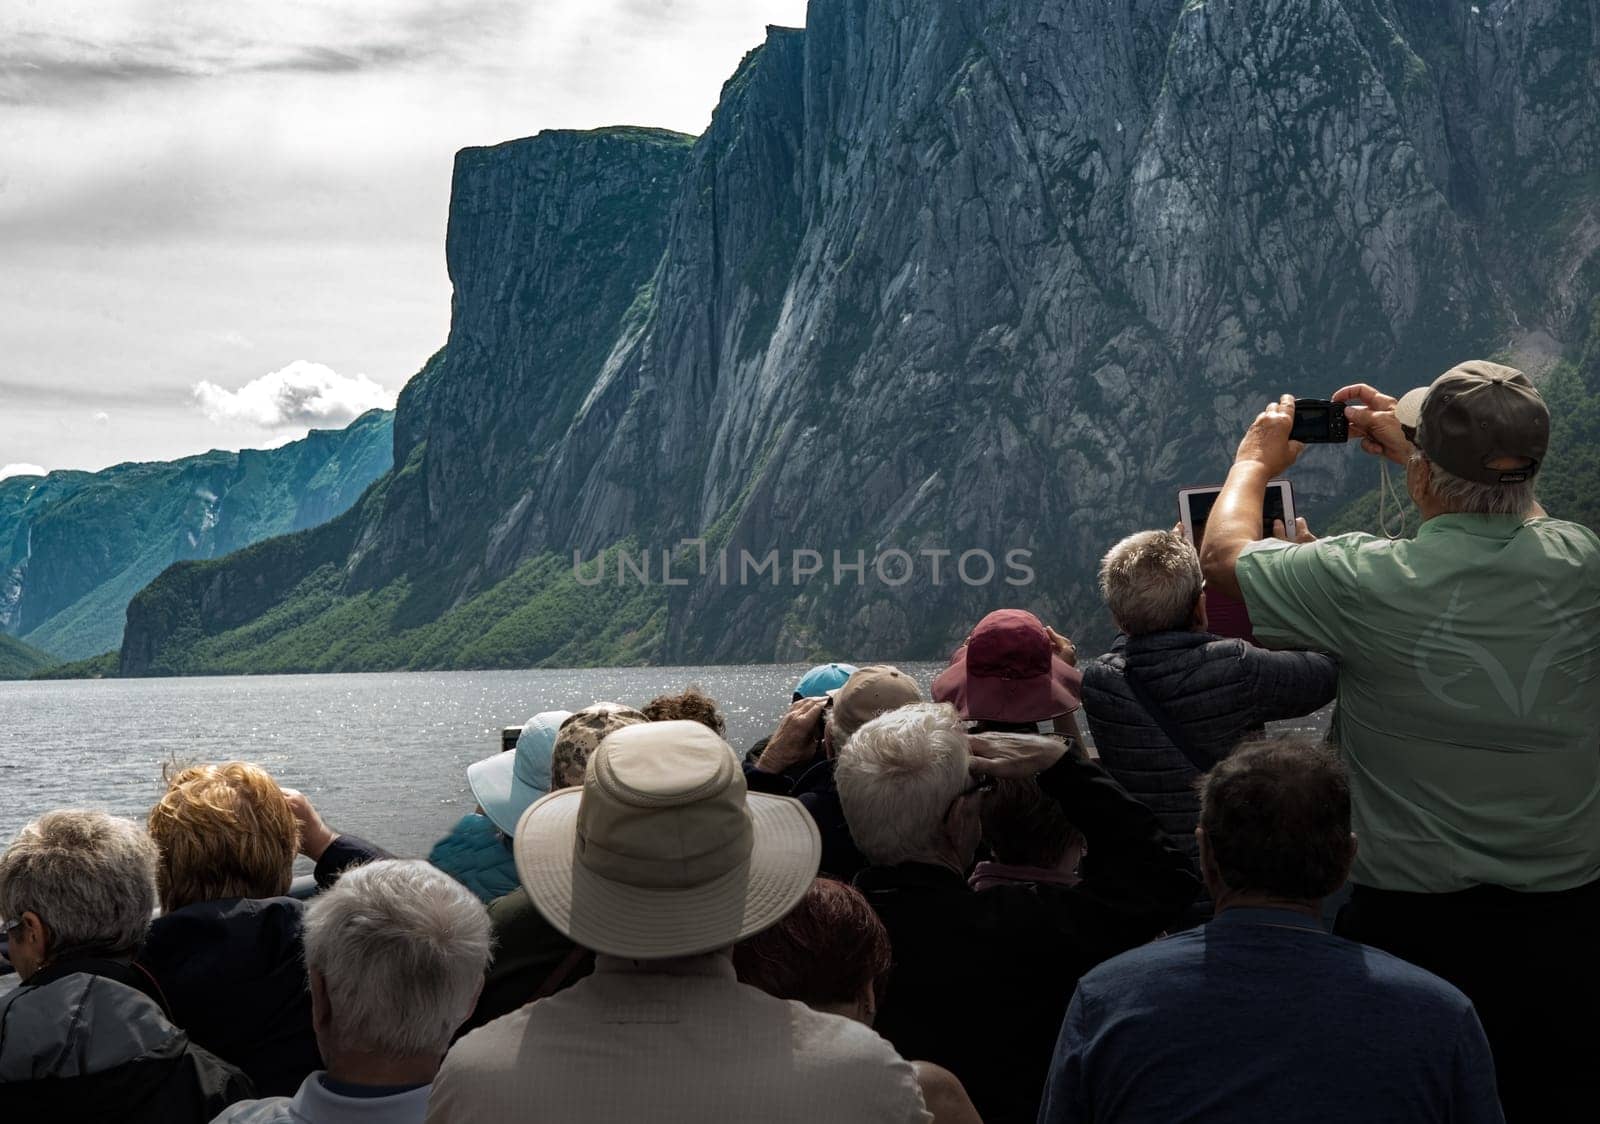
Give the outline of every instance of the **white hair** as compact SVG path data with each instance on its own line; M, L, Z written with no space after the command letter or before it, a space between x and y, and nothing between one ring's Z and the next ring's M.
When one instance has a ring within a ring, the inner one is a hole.
M158 850L144 829L133 822L97 811L61 810L45 814L22 829L0 858L0 916L11 922L30 911L40 916L49 934L48 956L53 960L78 953L123 954L135 951L144 941L157 900L156 877Z
M341 1047L396 1058L444 1055L453 1034L473 1009L490 957L492 942L488 913L478 899L453 879L423 861L387 860L351 869L332 890L312 900L306 910L303 936L307 966L325 981L335 1042Z
M1203 589L1202 571L1196 550L1181 536L1171 531L1151 530L1130 535L1113 546L1102 559L1099 575L1100 588L1118 628L1132 637L1162 631L1180 631L1188 628Z
M969 754L965 727L954 708L941 702L906 705L865 723L852 735L839 754L834 776L852 840L873 864L889 865L927 857L938 847L946 810L969 782Z
M1430 460L1418 449L1411 454L1412 463L1427 463L1430 469L1428 490L1450 513L1526 516L1535 504L1535 482L1532 478L1518 483L1488 484L1464 479L1444 469L1435 461Z

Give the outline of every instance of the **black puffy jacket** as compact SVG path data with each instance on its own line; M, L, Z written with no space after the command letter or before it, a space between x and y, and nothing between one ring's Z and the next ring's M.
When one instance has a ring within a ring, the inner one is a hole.
M166 1018L158 1002L136 984L133 970L104 961L63 963L44 970L0 1001L0 1119L35 1120L64 1124L116 1121L126 1124L199 1124L210 1121L230 1103L253 1096L254 1090L244 1074L193 1043Z
M1150 807L1174 842L1195 860L1199 797L1194 785L1199 772L1138 702L1125 679L1130 668L1153 699L1183 731L1197 755L1213 765L1266 723L1310 714L1333 700L1337 678L1337 663L1322 653L1268 650L1201 632L1160 632L1131 638L1120 636L1111 650L1083 667L1083 703L1100 762L1129 792ZM1202 895L1185 920L1196 925L1209 917L1209 901Z

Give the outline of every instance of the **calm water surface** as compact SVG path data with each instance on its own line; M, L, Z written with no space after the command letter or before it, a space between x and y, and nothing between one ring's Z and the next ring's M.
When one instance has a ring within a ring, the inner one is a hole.
M467 764L499 750L499 730L546 709L575 709L601 698L640 706L656 695L697 684L719 702L727 718L729 741L741 751L773 728L806 665L417 673L0 683L0 843L44 810L66 807L97 807L142 820L158 793L165 763L249 759L267 768L282 784L304 790L334 830L351 831L405 855L422 855L472 805L464 771ZM926 689L937 668L930 664L902 664Z
M464 780L466 764L499 751L499 730L547 709L574 709L600 699L640 706L659 694L697 684L718 701L728 721L728 740L741 751L772 730L806 665L748 665L742 666L286 676L0 683L0 845L40 812L63 807L96 807L142 820L161 789L160 776L165 763L245 759L263 765L284 785L304 790L334 830L351 831L403 855L422 856L474 802ZM927 691L938 664L902 663ZM1274 727L1318 731L1327 725L1324 713Z

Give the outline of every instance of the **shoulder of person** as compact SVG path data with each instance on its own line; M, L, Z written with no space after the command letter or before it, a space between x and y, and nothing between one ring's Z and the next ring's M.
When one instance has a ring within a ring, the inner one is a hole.
M847 1074L856 1074L869 1083L884 1081L915 1084L915 1072L890 1043L871 1027L845 1016L816 1011L797 1001L781 1001L789 1004L793 1038L797 1052L804 1056L795 1058L823 1079L836 1080Z
M236 1102L225 1109L213 1119L212 1124L296 1124L300 1118L294 1112L292 1098L282 1096Z
M446 1085L453 1077L469 1083L475 1079L476 1072L483 1069L502 1069L518 1056L518 1047L528 1032L531 1018L538 1010L545 1010L560 996L552 996L535 1003L530 1003L475 1028L455 1041L447 1052L434 1086Z
M1530 519L1524 525L1524 529L1530 529L1545 538L1560 538L1572 541L1576 544L1600 555L1600 535L1585 524L1561 519L1547 515Z
M1430 1013L1443 1013L1455 1018L1473 1006L1471 1000L1454 985L1431 972L1380 949L1342 938L1336 938L1355 950L1359 956L1365 978L1394 993L1399 1002L1397 1007L1418 1016Z
M1254 541L1246 545L1241 556L1259 560L1278 559L1303 561L1308 558L1343 556L1371 551L1387 551L1398 545L1414 541L1406 538L1392 540L1366 532L1352 531L1339 534L1323 536L1304 543L1289 542L1281 539L1271 538Z
M1103 961L1089 970L1080 978L1077 988L1086 1000L1098 1000L1148 981L1159 985L1174 978L1174 973L1185 971L1184 965L1204 956L1204 925L1159 937Z

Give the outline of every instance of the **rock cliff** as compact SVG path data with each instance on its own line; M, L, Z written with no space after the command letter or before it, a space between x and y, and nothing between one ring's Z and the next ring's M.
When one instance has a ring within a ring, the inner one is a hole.
M175 569L131 604L123 672L438 666L624 658L674 661L943 655L988 608L1019 603L1092 640L1105 637L1093 562L1122 533L1173 521L1177 486L1220 479L1242 424L1276 393L1325 394L1347 380L1408 387L1472 353L1536 357L1575 339L1600 279L1600 13L1571 0L1106 0L812 0L805 30L773 29L728 82L708 132L696 140L642 130L547 134L458 156L447 249L455 295L448 343L402 395L395 431L395 472L368 502L320 532L255 548L240 560ZM1295 470L1297 492L1312 511L1365 485L1348 450L1320 449ZM619 593L615 562L599 586L573 580L572 553L649 550L651 585ZM674 551L674 585L661 578L661 551Z

